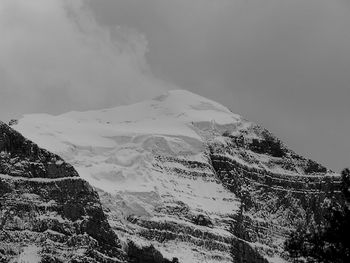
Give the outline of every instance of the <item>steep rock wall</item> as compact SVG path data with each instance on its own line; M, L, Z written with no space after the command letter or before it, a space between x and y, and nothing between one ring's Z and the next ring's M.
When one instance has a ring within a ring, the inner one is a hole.
M288 261L288 257L284 251L283 244L291 230L295 229L300 222L319 221L323 216L323 211L320 205L325 199L338 194L340 185L340 177L321 165L297 155L288 149L272 135L258 126L252 126L249 132L241 131L239 135L232 136L228 132L210 144L210 156L213 167L219 179L228 189L236 194L242 201L241 211L234 216L234 226L231 231L238 238L250 243L255 244L260 254L272 259L277 255ZM252 129L255 134L252 137Z
M98 195L88 183L79 177L75 169L56 155L42 149L3 123L0 123L0 254L1 262L18 262L32 258L36 262L125 262L126 258L122 251L119 239L110 227L101 206Z

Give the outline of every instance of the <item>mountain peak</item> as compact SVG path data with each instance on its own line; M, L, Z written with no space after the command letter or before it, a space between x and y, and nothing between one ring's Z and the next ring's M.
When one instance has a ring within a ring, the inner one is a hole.
M107 120L111 123L132 122L136 122L144 120L168 119L169 120L187 122L215 121L223 124L232 123L232 121L239 120L241 117L232 113L229 109L216 102L186 90L171 90L153 99L133 104L106 109L84 112L69 112L60 116L64 117L83 120L87 120L88 116L92 119L94 117Z
M140 244L151 244L169 257L179 256L180 262L231 262L232 240L239 238L237 255L241 261L254 262L266 262L256 251L275 262L282 262L283 244L287 229L295 227L297 222L305 219L306 211L313 201L312 196L332 188L331 181L337 176L318 163L304 158L291 151L277 138L263 128L245 120L218 103L184 90L172 90L153 99L125 106L84 112L71 112L57 116L39 114L27 115L13 127L41 146L60 155L77 169L79 175L98 190L102 203L117 234L131 239ZM270 235L275 229L279 226L275 235Z

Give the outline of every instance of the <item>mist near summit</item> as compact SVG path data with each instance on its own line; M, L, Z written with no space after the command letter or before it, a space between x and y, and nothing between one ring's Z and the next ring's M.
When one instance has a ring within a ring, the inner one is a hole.
M98 109L132 103L154 97L170 89L185 89L219 102L248 119L261 124L282 139L293 149L338 171L349 165L350 147L350 107L348 102L350 95L350 33L350 6L347 0L308 0L265 0L222 0L218 1L204 0L127 0L0 0L0 119L7 121L25 114L38 112L58 114L73 110L83 110Z
M153 97L166 90L169 85L154 77L145 58L145 54L148 50L146 38L142 34L126 27L116 27L112 29L101 26L97 23L93 15L82 0L37 0L33 1L19 0L0 0L0 30L1 34L0 49L0 104L1 118L5 119L29 112L39 112L60 113L72 110L84 110L130 103L147 98Z

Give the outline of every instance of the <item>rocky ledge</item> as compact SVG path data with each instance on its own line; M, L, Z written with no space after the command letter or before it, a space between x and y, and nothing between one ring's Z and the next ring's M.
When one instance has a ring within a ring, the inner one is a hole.
M58 156L40 148L4 123L0 123L0 254L1 262L21 262L25 260L32 262L125 262L125 256L121 249L121 244L115 233L111 230L101 206L98 195L88 183L80 178L74 168L65 162Z
M242 201L240 212L233 217L234 223L231 230L236 240L233 247L236 261L241 262L238 243L254 244L259 253L272 261L277 256L284 260L290 261L284 250L284 242L292 230L296 228L300 222L320 221L323 216L323 210L321 206L324 200L339 193L340 187L340 179L339 175L329 170L322 165L298 155L289 149L271 133L255 124L251 124L244 128L224 132L221 136L210 142L210 158L214 169L220 181Z

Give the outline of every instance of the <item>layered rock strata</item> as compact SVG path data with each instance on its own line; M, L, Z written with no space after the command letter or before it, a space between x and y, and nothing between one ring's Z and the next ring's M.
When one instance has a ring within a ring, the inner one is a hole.
M64 161L58 156L40 148L4 123L0 123L0 256L1 262L112 262L125 262L126 258L121 249L121 243L117 236L111 229L103 212L97 192L85 181L79 177L75 169Z
M121 239L130 239L141 247L159 249L167 258L178 257L180 262L284 262L289 260L283 249L283 241L300 222L322 219L322 209L318 206L328 195L337 194L339 183L339 176L321 165L296 154L269 132L233 113L222 105L186 91L171 91L166 94L152 100L126 106L87 112L71 112L59 116L41 115L26 116L14 127L39 144L62 156L76 168L81 176L97 189L105 212L112 228Z

